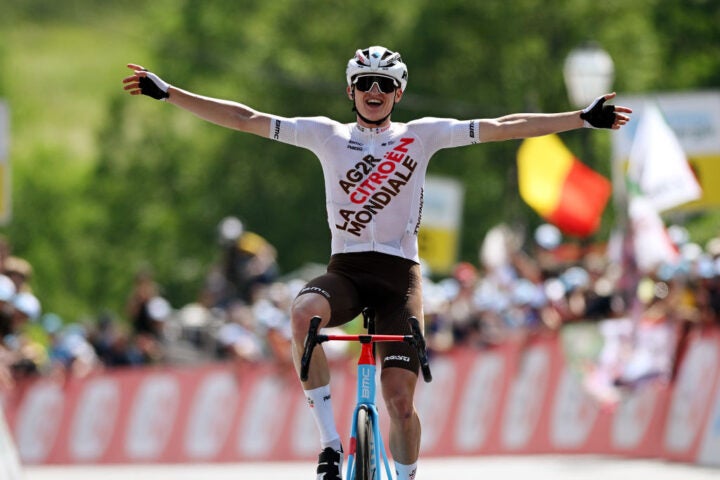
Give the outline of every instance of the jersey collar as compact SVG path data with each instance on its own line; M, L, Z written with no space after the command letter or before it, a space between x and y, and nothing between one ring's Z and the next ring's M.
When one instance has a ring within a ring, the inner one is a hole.
M387 132L392 127L392 123L389 123L388 125L380 127L371 127L373 128L364 127L356 123L355 125L357 129L361 132L365 134L381 134Z

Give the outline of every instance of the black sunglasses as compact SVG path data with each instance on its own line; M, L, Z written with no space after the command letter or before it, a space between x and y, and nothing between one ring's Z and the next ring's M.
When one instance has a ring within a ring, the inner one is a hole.
M356 77L354 84L359 91L366 92L371 90L374 84L377 84L381 93L393 93L397 87L396 83L392 78L383 76L373 75L368 75L364 76L360 76Z

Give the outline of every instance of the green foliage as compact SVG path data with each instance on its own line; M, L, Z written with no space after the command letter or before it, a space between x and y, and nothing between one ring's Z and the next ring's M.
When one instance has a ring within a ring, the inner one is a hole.
M420 116L493 117L519 111L556 111L569 109L561 68L568 51L586 40L596 40L611 53L617 69L616 90L626 93L677 88L717 87L720 68L717 1L530 0L469 2L458 0L400 0L392 4L343 2L339 0L214 1L183 0L99 2L84 0L66 2L1 0L0 91L12 104L14 218L4 231L11 239L17 253L34 263L36 289L46 308L71 319L107 310L121 312L135 270L151 265L174 306L195 300L205 274L217 255L216 226L225 215L236 215L277 247L285 273L307 262L324 262L329 254L329 232L325 216L324 191L319 164L310 152L207 124L167 104L125 95L119 86L129 61L144 64L175 85L203 94L240 101L256 109L286 116L326 116L349 122L355 120L345 93L344 65L356 48L380 43L401 51L410 68L408 91L393 117L403 122ZM463 179L466 189L462 246L462 258L475 262L479 243L489 228L502 220L531 228L540 221L517 196L515 157L519 141L441 151L430 165L430 173ZM593 132L594 165L608 175L609 133ZM574 153L583 151L583 132L569 132L562 137Z
M658 30L659 48L664 52L666 60L660 67L660 71L669 89L700 88L717 88L720 83L720 27L720 2L713 0L667 0L654 12L653 19Z

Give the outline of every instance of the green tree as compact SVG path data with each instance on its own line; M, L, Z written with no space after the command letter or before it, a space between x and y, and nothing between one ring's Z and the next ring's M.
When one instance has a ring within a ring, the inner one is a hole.
M411 70L408 92L394 114L401 121L423 116L490 117L518 111L562 110L568 107L560 69L567 51L590 36L613 52L625 44L643 45L642 29L625 29L623 35L616 34L617 16L643 16L647 5L632 7L616 1L599 7L590 1L564 2L485 2L477 5L455 0L440 2L406 2L393 6L398 15L388 15L386 6L342 6L334 1L224 3L189 0L172 16L163 8L164 21L155 29L158 63L150 66L170 82L200 93L235 99L258 109L288 116L325 115L352 122L349 102L345 96L344 61L357 47L383 43L403 52ZM185 299L198 287L203 268L213 256L215 226L224 215L235 214L277 246L285 272L308 261L325 262L329 253L329 234L324 212L322 175L314 157L306 151L208 125L181 112L158 105L125 100L102 143L118 146L103 153L97 173L94 195L102 196L110 211L122 212L123 228L113 221L104 235L119 241L129 235L153 238L156 243L119 242L118 248L142 253L155 264L168 284ZM478 243L491 226L507 219L518 224L539 223L517 195L514 162L518 142L508 142L439 153L429 172L462 178L467 187L463 240L463 257L474 261ZM138 188L138 178L148 178L152 186ZM619 70L632 58L618 55ZM570 135L571 144L580 141Z
M345 93L344 63L356 48L379 43L401 51L410 68L409 90L393 115L400 122L427 115L462 118L493 117L517 111L550 111L570 109L561 73L565 56L575 46L592 38L612 54L617 72L615 87L620 93L718 87L718 4L710 0L641 0L636 2L579 0L460 1L401 0L392 4L350 4L337 0L155 1L122 0L111 7L91 0L75 0L60 7L49 1L5 2L0 7L0 61L10 65L0 70L0 92L12 101L14 220L3 230L12 240L17 254L30 259L36 269L38 291L46 307L70 318L107 309L120 312L136 269L150 264L175 306L193 300L216 253L216 224L226 215L236 215L277 246L285 273L309 261L324 262L330 252L320 165L308 151L209 125L168 105L144 99L129 99L119 88L120 65L107 65L108 37L140 56L125 60L144 62L167 80L196 92L245 102L254 108L287 116L326 115L344 122L355 120ZM516 189L515 156L519 141L441 151L430 165L430 172L462 179L466 187L462 249L463 259L475 261L478 244L490 227L504 220L531 228L541 220L522 203ZM15 57L16 52L51 33L85 46L97 42L97 51L81 64L55 58ZM599 167L608 175L610 133L592 131ZM46 126L64 100L81 96L62 128ZM562 135L572 151L581 152L581 131ZM98 149L84 148L74 138L93 134ZM102 79L117 75L111 86Z

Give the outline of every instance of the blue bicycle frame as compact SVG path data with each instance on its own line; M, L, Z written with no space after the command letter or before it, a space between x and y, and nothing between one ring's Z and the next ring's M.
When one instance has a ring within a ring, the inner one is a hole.
M369 415L372 426L373 436L373 448L374 472L380 472L381 458L384 465L387 480L393 479L380 428L379 415L376 404L376 364L372 346L374 341L379 341L378 336L368 335L364 337L373 337L371 341L361 344L361 353L358 360L357 377L357 399L352 419L350 444L346 474L346 479L355 479L355 456L357 441L358 413L361 408L365 408ZM329 334L328 339L340 339ZM398 336L390 336L396 342Z
M427 357L424 339L420 330L419 323L416 318L410 317L409 321L412 335L381 335L375 334L353 335L328 335L318 334L319 325L321 321L320 317L313 317L305 343L304 350L301 361L300 379L305 382L308 377L310 361L314 347L318 344L331 340L350 341L358 341L361 345L361 350L357 365L357 399L351 426L351 435L346 472L346 480L354 480L357 471L355 458L357 449L358 423L359 412L364 409L368 413L373 433L373 444L370 453L375 474L375 480L380 480L379 476L381 471L381 458L385 469L387 480L393 480L389 462L384 445L380 429L379 415L376 404L376 364L373 344L377 342L406 342L413 346L417 351L421 369L425 381L430 382L432 378Z

